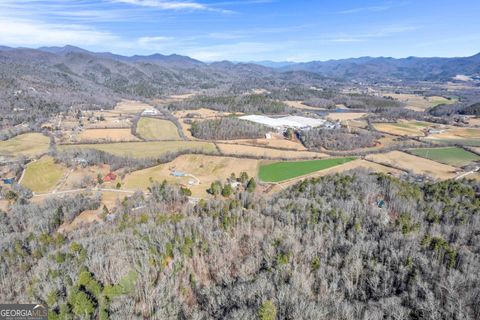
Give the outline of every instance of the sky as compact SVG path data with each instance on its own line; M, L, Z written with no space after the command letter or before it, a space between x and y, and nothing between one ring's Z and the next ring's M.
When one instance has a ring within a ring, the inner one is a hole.
M0 45L19 47L63 46L68 44L99 52L107 51L125 55L162 53L186 55L204 61L303 61L337 59L366 56L381 56L400 57L417 56L432 57L469 56L480 52L480 0L402 0L393 1L377 0L152 0L0 0Z

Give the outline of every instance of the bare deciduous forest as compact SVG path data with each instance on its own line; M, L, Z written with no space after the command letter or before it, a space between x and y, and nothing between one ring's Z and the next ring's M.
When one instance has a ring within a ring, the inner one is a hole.
M1 214L1 277L0 295L3 302L42 301L51 307L51 319L86 317L121 319L255 319L259 314L274 313L280 319L476 319L480 317L479 299L479 211L478 186L466 181L450 181L420 185L403 181L385 175L356 172L303 181L269 200L247 191L238 191L232 199L217 198L189 206L180 190L164 183L151 185L152 197L145 200L141 193L123 201L105 222L80 229L65 236L55 231L62 223L70 221L80 212L99 205L95 198L72 197L49 201L40 206L19 200L9 214Z

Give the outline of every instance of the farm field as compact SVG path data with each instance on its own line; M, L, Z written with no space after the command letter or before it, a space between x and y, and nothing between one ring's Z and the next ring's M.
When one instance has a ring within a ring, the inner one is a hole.
M328 155L323 153L306 151L295 151L283 150L244 145L221 143L217 144L221 152L227 155L248 156L260 157L267 158L292 159L313 158L321 158L328 157Z
M21 156L25 156L29 157L39 155L48 151L50 139L42 134L38 133L25 133L4 141L0 141L0 156L10 156L14 157Z
M65 174L66 170L63 166L55 163L53 158L49 156L45 156L38 160L28 164L25 170L23 178L20 184L36 193L42 193L47 192L53 190L64 174Z
M59 150L89 149L95 149L119 156L126 156L139 159L148 158L157 158L169 152L176 152L186 150L196 150L208 153L217 153L214 143L195 141L155 141L153 142L131 142L117 143L93 144L63 145L59 146Z
M141 117L137 124L137 134L144 139L149 140L180 140L180 138L176 125L170 121L161 119L150 118L146 117Z
M224 180L234 172L237 176L244 171L250 176L256 177L259 160L249 159L239 159L231 157L199 155L183 155L168 163L145 169L133 172L125 177L122 188L130 190L144 190L150 186L153 181L161 182L165 179L168 183L185 185L192 191L192 195L199 197L207 196L206 188L209 189L211 183L217 180ZM195 176L174 177L170 174L174 170ZM196 185L196 178L201 182ZM195 184L188 184L193 180Z
M228 144L233 142L236 144L243 144L255 146L260 147L268 147L272 148L285 149L297 151L306 151L307 149L298 141L287 140L282 137L273 134L271 139L261 138L263 139L247 139L231 140L227 140L217 141L220 143L224 143Z
M442 144L458 144L472 146L480 146L480 128L462 128L454 127L442 133L430 135L425 139L431 142L434 142Z
M473 153L465 150L461 148L454 147L450 148L437 148L413 149L409 151L418 156L449 165L461 167L467 165L472 162L480 160L480 156Z
M418 95L412 94L401 94L389 93L384 95L395 99L403 102L408 106L405 108L415 111L423 111L429 108L436 106L440 104L451 104L456 101L453 99L448 99L443 97L437 96L426 97Z
M306 175L310 173L346 163L356 159L352 157L346 157L344 158L332 158L328 159L304 161L286 162L278 162L266 164L260 166L259 175L260 180L266 182L278 182Z
M357 120L365 116L368 113L356 112L358 113L352 112L331 112L333 113L329 113L326 117L326 119L333 121L344 121Z
M122 128L120 129L88 129L83 131L79 134L77 139L81 142L109 142L130 141L139 141L139 139L131 133L131 129L127 128Z
M117 104L113 110L109 111L110 113L123 114L136 114L142 112L146 109L150 109L154 107L152 106L147 104L139 101L127 100L123 100L117 103Z
M325 110L325 108L319 108L306 105L301 101L296 101L289 100L285 101L282 101L290 107L298 109L313 110Z
M375 154L367 155L366 159L377 163L395 167L400 169L422 175L424 174L433 178L444 180L447 179L454 178L459 170L455 167L440 163L427 159L412 155L399 151L393 151L383 154Z
M379 172L399 177L405 172L403 171L376 163L369 161L361 159L357 159L343 164L319 171L314 172L311 174L293 179L277 184L273 188L269 189L269 193L274 193L283 190L287 187L293 185L303 179L319 177L329 175L346 172L350 170L361 169L374 172Z
M201 108L199 109L194 109L180 110L172 112L173 115L177 118L187 118L187 115L193 115L195 116L191 119L208 119L221 117L230 115L235 114L239 115L243 113L237 113L223 112L205 108Z
M433 124L425 122L417 121L402 121L395 123L373 123L374 128L378 131L396 135L407 136L412 136L410 137L419 136L424 136L424 130Z

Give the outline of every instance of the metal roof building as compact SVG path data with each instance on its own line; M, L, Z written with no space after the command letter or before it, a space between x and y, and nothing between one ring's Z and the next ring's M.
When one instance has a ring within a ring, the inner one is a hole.
M309 128L324 126L328 121L321 119L310 118L299 116L288 116L284 117L276 118L260 115L249 115L245 116L239 117L240 119L249 121L265 125L274 128L278 129L287 128L292 128L296 129Z

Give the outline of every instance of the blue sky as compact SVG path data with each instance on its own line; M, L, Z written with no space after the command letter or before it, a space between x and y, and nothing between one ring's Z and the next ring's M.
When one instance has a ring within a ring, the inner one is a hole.
M0 0L0 45L29 47L74 45L96 51L109 51L125 55L160 53L167 54L176 53L207 61L219 60L250 61L256 60L295 61L323 60L365 56L389 56L396 57L419 56L467 56L480 52L480 0L404 0L393 1L371 0L364 1L290 0L68 0L47 1L43 0Z

